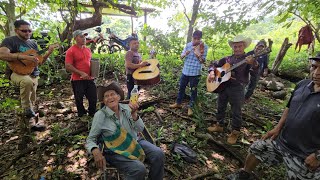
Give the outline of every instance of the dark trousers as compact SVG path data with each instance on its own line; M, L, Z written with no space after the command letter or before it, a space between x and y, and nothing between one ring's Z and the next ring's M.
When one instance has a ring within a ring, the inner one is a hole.
M231 123L232 129L236 130L240 130L240 129L242 125L242 119L241 110L244 100L244 86L240 84L230 84L226 86L226 87L223 91L218 94L218 111L216 117L219 125L224 125L224 123L225 115L228 103L230 103L231 107L232 115L232 121Z
M126 81L128 93L127 94L127 99L130 99L132 89L134 88L134 79L132 75L133 74L127 74L127 80Z
M83 105L83 100L84 96L88 99L89 103L88 111L90 116L92 116L95 114L96 110L97 97L96 86L93 80L77 80L75 81L71 81L72 86L74 94L74 96L79 118L87 113Z
M190 84L191 96L189 104L189 107L192 107L197 97L197 88L200 78L200 76L187 76L183 74L182 74L180 78L180 82L178 96L176 102L177 104L181 104L183 99L185 96L186 85L187 86L189 82Z
M248 86L247 85L247 90L245 95L245 99L249 99L252 95L257 85L257 83L260 77L260 73L258 74L257 74L252 71L250 71L250 80Z

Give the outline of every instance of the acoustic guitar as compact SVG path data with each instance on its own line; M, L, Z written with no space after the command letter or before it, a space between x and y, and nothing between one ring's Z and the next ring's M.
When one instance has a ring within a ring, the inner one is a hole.
M38 58L38 63L35 62L30 60L21 60L12 61L8 62L8 65L11 70L16 73L22 75L27 75L31 74L34 70L34 68L39 64L40 66L43 62L43 56L40 56L43 54L50 48L48 47L38 51L34 49L30 49L24 52L18 53L15 54L22 55L34 56ZM58 44L53 44L54 48L58 47Z
M150 64L147 66L146 66L136 69L133 73L133 75L132 75L135 80L135 83L138 85L152 85L156 84L160 82L160 71L158 67L159 67L159 61L156 59L150 59L146 61Z
M213 92L217 93L222 91L224 88L223 83L228 81L231 77L231 71L236 68L240 66L245 63L246 63L246 59L244 59L239 62L235 64L232 66L228 63L226 63L221 67L215 69L214 72L214 76L213 80L209 80L209 75L207 76L206 83L207 91L209 92ZM253 57L253 58L270 53L271 51L269 47L267 47L256 53L252 55Z

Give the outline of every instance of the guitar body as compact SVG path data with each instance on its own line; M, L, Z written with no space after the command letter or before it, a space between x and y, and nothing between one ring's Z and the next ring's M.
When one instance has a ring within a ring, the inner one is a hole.
M230 69L230 65L229 63L225 63L222 67L218 68L215 69L215 76L213 80L211 82L209 79L209 74L206 81L207 92L213 92L217 93L222 91L224 86L220 84L222 84L227 81L231 78L231 72L227 72L228 69Z
M214 72L214 76L213 80L209 81L209 74L206 81L207 92L221 92L224 88L224 82L228 81L231 77L231 71L236 68L240 66L245 63L246 63L246 58L244 58L244 59L237 63L232 65L232 68L231 65L229 63L225 63L222 67L218 68L216 68ZM254 59L255 58L265 54L267 54L271 52L271 48L267 47L255 53L252 55Z
M158 67L159 65L159 61L156 59L149 59L151 60L146 60L148 61L150 65L136 69L132 75L135 80L135 83L138 85L152 85L156 84L160 82L160 71Z
M8 62L8 65L12 71L18 74L23 75L28 75L32 73L34 69L37 65L34 61L26 60L20 60L18 61L14 61ZM39 59L38 64L43 64L42 63L43 61L43 57L37 54L37 51L33 49L28 49L30 50L20 53L15 53L17 54L33 56L37 57Z

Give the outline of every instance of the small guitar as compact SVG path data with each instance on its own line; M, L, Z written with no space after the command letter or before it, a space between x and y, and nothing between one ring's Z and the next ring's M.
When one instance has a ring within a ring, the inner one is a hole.
M209 92L213 92L217 93L222 91L224 88L222 84L227 81L231 78L231 71L236 68L240 66L245 63L246 63L246 59L244 59L237 63L232 66L228 63L225 63L222 67L216 68L214 72L214 76L213 80L210 81L209 78L209 74L207 77L206 83L207 91ZM270 53L271 52L270 48L267 47L258 52L254 54L253 53L253 58Z
M151 59L146 61L150 63L148 64L150 65L139 68L134 71L132 76L133 76L137 85L153 85L158 83L159 81L160 83L160 71L158 67L159 65L159 61L156 59Z
M42 64L43 62L43 56L40 56L43 54L50 48L48 47L38 51L34 49L30 49L24 52L18 53L15 54L23 55L34 56L38 58L38 63L35 62L30 60L22 60L12 61L8 62L8 65L12 71L18 74L23 75L27 75L31 74L34 70L34 69L38 64ZM58 47L57 43L50 46Z

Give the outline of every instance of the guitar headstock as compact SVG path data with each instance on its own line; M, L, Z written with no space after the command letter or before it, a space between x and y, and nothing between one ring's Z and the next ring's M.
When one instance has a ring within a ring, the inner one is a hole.
M254 57L256 57L261 56L267 54L271 52L271 49L268 47L266 47L261 50L257 52L255 52Z

